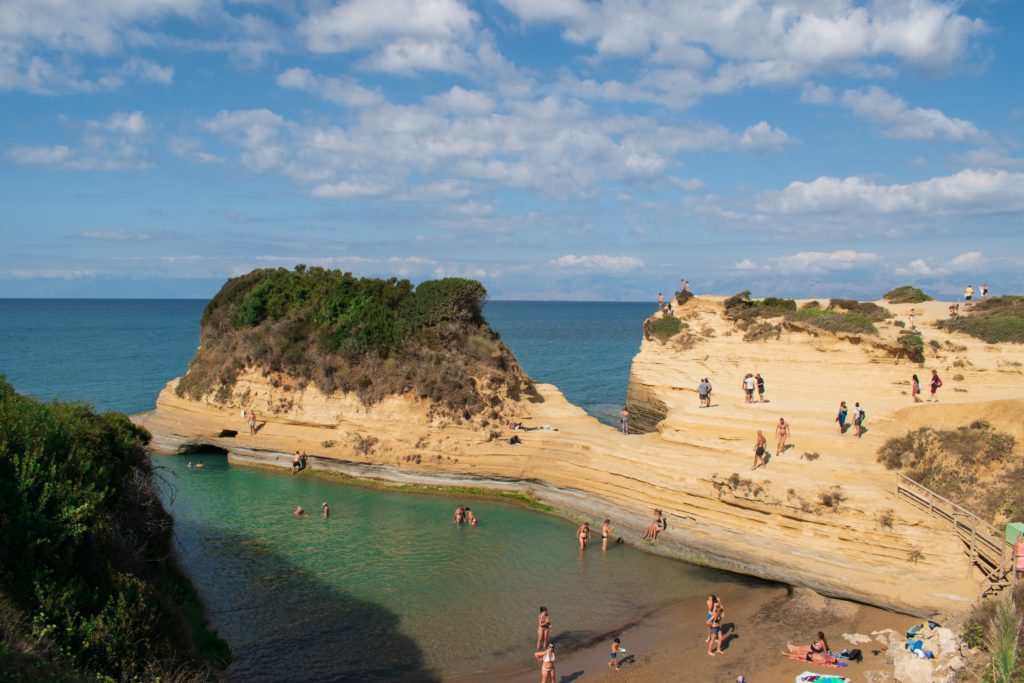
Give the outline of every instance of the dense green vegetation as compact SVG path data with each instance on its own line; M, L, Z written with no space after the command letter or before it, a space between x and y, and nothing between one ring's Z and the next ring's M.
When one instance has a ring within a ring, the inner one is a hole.
M875 334L879 333L874 324L891 316L887 310L873 303L864 303L843 299L831 299L827 308L822 308L818 301L809 302L798 309L794 300L774 297L769 297L759 300L751 300L749 291L743 291L725 300L725 315L746 331L753 321L760 319L782 317L789 321L805 322L825 331ZM765 334L757 333L750 338L764 338ZM762 324L756 330L766 329Z
M938 430L922 428L888 440L878 451L878 460L888 468L902 470L904 474L991 521L998 515L1014 519L1024 516L1024 467L1013 436L993 429L986 421L976 421L969 426L951 430Z
M989 343L1024 343L1024 296L1013 296L996 297L974 304L955 318L939 322L939 326L949 331L965 333Z
M173 562L171 519L162 508L152 481L153 471L143 448L150 435L119 413L97 414L83 404L41 403L17 394L0 375L0 629L3 635L0 651L0 680L149 680L175 670L182 679L204 680L209 672L202 661L228 661L227 645L208 629L194 589Z
M883 299L893 304L908 303L921 303L932 300L932 297L923 292L921 289L908 285L904 285L893 289L883 295Z
M683 329L683 324L677 317L666 315L656 319L646 327L647 336L657 338L662 341L664 341L678 333Z
M312 383L326 393L356 392L365 403L376 402L389 395L408 393L431 401L434 407L463 420L479 414L499 420L497 409L503 395L516 399L534 389L514 358L482 318L482 306L487 294L480 282L456 278L424 282L415 287L407 280L358 278L347 272L299 266L292 270L280 268L255 271L228 281L207 307L202 318L201 347L178 386L177 393L195 398L213 393L219 400L228 401L239 373L253 367L276 381Z

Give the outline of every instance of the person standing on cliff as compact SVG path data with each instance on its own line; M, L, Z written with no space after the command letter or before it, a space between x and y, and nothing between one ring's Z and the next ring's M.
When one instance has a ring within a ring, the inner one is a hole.
M658 299L658 311L662 310L664 303L664 297L663 293L659 292Z
M620 429L623 434L629 434L629 419L630 415L627 407L623 406L620 412Z
M865 412L860 406L859 402L856 402L853 410L853 420L856 431L856 437L861 438L863 431L863 422L865 418Z
M711 386L707 379L703 377L698 385L698 392L700 403L700 407L709 407L710 403L710 398Z
M764 403L765 383L763 378L758 372L755 377L757 390L759 398L759 402Z
M930 400L936 401L936 395L937 389L942 386L942 382L938 375L936 370L933 370L930 385Z
M1015 571L1014 575L1015 581L1017 581L1024 577L1024 534L1018 533L1016 542L1013 547L1014 555L1014 565Z
M776 457L785 451L787 441L791 434L790 426L782 416L780 419L776 429L777 444Z
M846 421L848 413L847 405L845 401L841 401L837 416L835 420L839 425L839 433L844 436L846 429Z
M760 466L767 466L764 459L766 444L766 438L761 430L757 430L757 438L754 451L755 451L754 464L751 470L755 470Z
M250 409L249 416L249 427L251 435L256 433L256 413L254 409Z

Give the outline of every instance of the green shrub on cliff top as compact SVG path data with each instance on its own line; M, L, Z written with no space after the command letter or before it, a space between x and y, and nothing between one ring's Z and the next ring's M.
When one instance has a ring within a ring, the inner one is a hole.
M883 299L893 304L908 303L921 303L932 300L932 297L926 294L920 289L909 285L905 285L893 289L883 295Z
M683 327L681 321L674 316L666 315L654 321L649 327L649 331L652 336L664 341L681 331Z
M514 398L533 387L510 353L484 321L481 313L487 290L477 281L455 278L424 282L415 287L407 280L360 278L341 271L299 266L293 271L282 268L259 270L228 281L205 309L202 324L202 346L176 390L195 399L213 393L221 400L228 400L238 374L248 367L267 375L280 372L303 383L311 382L326 393L354 391L369 404L390 395L410 392L465 418L495 405L494 392L503 387L503 393Z
M226 644L207 630L193 591L172 561L171 520L163 510L151 481L151 466L143 448L150 435L117 412L98 415L82 404L41 403L19 395L0 377L0 587L17 611L31 616L32 639L55 644L56 668L66 665L121 681L144 677L150 668L194 664L197 641L204 637L208 654L225 662L229 656ZM22 628L5 609L0 629L10 632ZM186 615L183 609L190 601L198 610Z
M939 326L944 329L955 332L961 332L983 340L988 343L1024 343L1024 296L1000 296L976 303L956 318L940 321Z

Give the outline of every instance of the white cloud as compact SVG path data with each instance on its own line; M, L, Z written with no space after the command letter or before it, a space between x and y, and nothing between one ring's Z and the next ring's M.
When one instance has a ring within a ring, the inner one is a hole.
M471 32L478 16L457 0L349 0L324 11L316 12L309 16L302 27L309 48L315 52L344 52L362 48L375 48L382 42L403 38L424 41L438 40L450 41Z
M825 85L807 81L802 86L800 98L801 103L825 105L832 104L834 100L834 95L832 89Z
M904 268L897 268L895 271L897 275L926 276L932 275L936 272L927 262L925 259L920 258L912 261Z
M487 93L479 91L468 91L456 85L442 95L434 96L428 100L444 110L460 114L487 114L494 110L495 104L493 100Z
M918 107L910 108L904 100L877 86L873 86L864 90L848 90L843 93L841 100L843 104L851 109L857 117L883 126L883 134L890 138L916 140L932 140L941 139L958 141L967 140L975 140L983 137L974 124L967 120L949 117L939 110Z
M1024 174L998 170L979 170L967 169L952 175L903 184L880 185L856 176L843 179L822 176L809 183L794 181L782 191L766 193L760 204L762 210L787 214L845 211L854 213L951 212L994 213L1024 210Z
M864 267L878 262L882 257L874 253L851 250L841 250L830 252L806 251L783 257L772 259L774 268L784 273L819 273L838 270L847 270Z
M314 197L338 199L373 197L382 195L388 192L389 188L386 184L360 181L345 180L337 183L327 183L318 185L312 189L311 193Z
M153 239L154 235L147 233L130 232L121 230L106 230L102 231L83 231L79 232L74 236L84 239L107 241L148 241Z
M738 270L745 271L750 271L758 269L758 265L750 259L744 259L734 264L734 268Z
M983 254L979 251L974 251L961 254L951 259L947 266L950 271L963 271L975 269L982 265L984 261Z
M143 113L139 111L134 111L130 113L119 112L112 115L107 126L109 130L135 136L141 135L145 133L147 128L147 124Z
M584 255L578 256L569 253L552 261L552 265L562 268L593 270L599 270L618 273L630 272L644 267L644 263L641 259L631 256L622 255L618 256L602 255Z
M673 176L668 178L669 183L686 191L694 191L702 189L705 185L705 182L697 178L684 179Z
M348 77L342 78L328 77L316 75L307 69L299 68L291 68L279 74L276 80L277 85L281 87L301 90L328 101L354 108L368 106L381 103L384 99L379 89L368 89L359 84L356 79Z
M932 265L926 259L920 258L912 261L904 267L899 267L894 270L897 275L903 275L925 277L934 277L975 270L982 266L985 260L981 251L972 251L960 254L939 265Z
M770 125L765 120L747 128L740 137L740 146L745 150L756 154L778 152L791 142L789 135L781 129Z
M71 154L71 149L65 145L55 145L53 146L17 146L8 151L8 158L16 164L27 166L58 166L68 159Z

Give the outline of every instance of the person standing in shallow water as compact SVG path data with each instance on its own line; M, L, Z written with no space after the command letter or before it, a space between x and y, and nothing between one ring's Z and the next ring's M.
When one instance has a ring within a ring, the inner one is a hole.
M547 607L541 606L539 609L537 642L536 649L541 649L546 648L549 634L551 627L551 623Z
M612 527L610 523L610 519L606 518L602 526L602 531L601 535L602 539L602 552L607 550L609 536L610 536L612 531Z
M579 548L581 551L586 549L590 534L589 522L584 522L579 528L577 532L577 536L579 544Z

